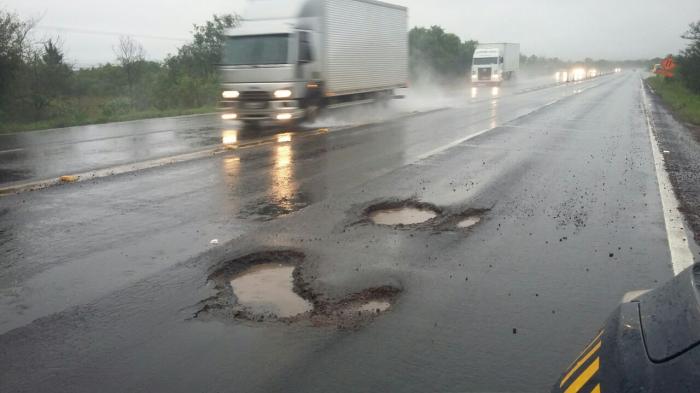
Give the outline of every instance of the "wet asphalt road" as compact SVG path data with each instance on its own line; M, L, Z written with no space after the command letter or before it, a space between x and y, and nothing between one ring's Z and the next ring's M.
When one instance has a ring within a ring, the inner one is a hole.
M220 144L234 141L241 143L287 131L310 131L317 127L307 124L295 128L269 127L251 132L241 132L236 122L222 122L217 114L206 114L162 119L157 119L10 134L0 134L0 186L38 180L167 157L180 154L209 149ZM379 122L397 118L416 111L424 111L479 102L490 99L492 93L489 88L482 88L473 93L461 91L443 92L422 89L420 93L398 92L409 95L408 99L399 102L388 110L369 108L334 111L316 124L320 127L337 129L370 122ZM510 94L519 94L551 85L554 81L550 78L539 77L513 83L495 94L497 99Z
M354 112L343 121L332 118L299 130L269 131L264 143L185 163L4 197L0 206L0 391L115 392L167 391L313 392L346 391L543 392L587 343L626 291L653 287L673 276L648 133L641 107L640 74L629 72L571 85L468 91L448 109L436 110L412 101L371 125L352 127L353 121L366 115ZM403 290L390 311L356 331L291 324L191 320L201 301L214 295L205 278L221 262L265 249L296 249L306 254L302 274L314 291L335 299L373 287L391 285ZM481 223L471 231L404 230L353 224L362 205L390 198L415 198L450 210L489 209ZM196 123L191 132L196 140L220 139L230 127L208 117L170 120ZM54 176L51 170L33 169L26 162L14 168L23 173L7 182ZM71 163L61 170L85 170L98 164ZM236 140L256 139L260 136L243 133ZM156 157L149 151L137 159ZM194 142L189 149L208 145Z

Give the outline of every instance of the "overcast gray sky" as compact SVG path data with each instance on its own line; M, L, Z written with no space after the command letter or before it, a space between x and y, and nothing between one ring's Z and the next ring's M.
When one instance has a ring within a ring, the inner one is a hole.
M613 59L648 58L677 52L686 45L679 36L691 21L700 20L700 0L464 0L392 0L392 2L410 7L410 26L440 25L464 39L475 39L483 42L504 41L521 43L523 53L574 60L587 57ZM183 42L153 38L188 38L193 23L202 23L215 13L244 12L246 0L118 0L110 1L88 0L0 0L0 7L14 11L24 17L41 17L40 27L57 27L92 31L92 34L46 29L37 29L36 38L60 34L69 58L80 66L110 61L114 58L112 49L119 37L96 32L110 32L134 35L142 43L151 59L160 59L173 52Z

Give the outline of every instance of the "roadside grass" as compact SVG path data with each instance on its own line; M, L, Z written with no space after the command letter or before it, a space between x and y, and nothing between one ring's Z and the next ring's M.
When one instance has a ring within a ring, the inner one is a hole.
M654 76L647 79L647 82L661 98L663 102L669 106L671 110L679 116L682 120L695 125L700 125L700 95L694 93L689 90L678 80L667 80L660 76Z
M205 106L197 108L159 110L155 109L140 111L136 111L110 115L103 114L90 116L68 116L26 123L0 123L0 134L4 134L49 129L63 128L77 126L103 124L107 123L158 118L209 113L216 112L215 106Z

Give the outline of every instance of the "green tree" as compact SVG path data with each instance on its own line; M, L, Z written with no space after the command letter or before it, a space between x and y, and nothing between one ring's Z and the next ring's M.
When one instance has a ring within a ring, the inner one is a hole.
M683 38L691 41L687 48L683 50L681 54L678 58L679 68L679 73L681 78L688 88L696 93L700 94L700 21L691 24L688 31L682 36Z
M162 72L154 83L153 96L153 101L159 109L177 107L197 107L215 103L218 99L218 78L216 65L220 62L221 54L221 49L225 39L225 29L237 27L241 20L235 13L226 15L214 15L212 19L203 25L194 25L193 36L193 41L179 48L178 53L167 58L164 63Z
M137 99L136 86L142 82L143 72L145 61L145 51L140 43L128 36L122 36L119 40L119 44L114 49L118 62L121 66L126 79L127 91L128 96L131 101L132 108L135 108Z
M41 55L41 60L42 72L41 77L42 89L49 98L53 99L62 95L69 95L71 88L72 67L65 62L63 50L59 39L50 39L43 44L43 52Z
M445 32L441 26L433 26L429 28L415 27L409 33L409 66L413 80L428 77L437 77L441 79L463 78L467 76L477 44L476 40L462 42L458 36Z
M27 37L34 25L34 21L23 21L15 14L0 10L0 118L4 117L8 111L9 107L14 99L17 90L15 84L29 51L29 46Z
M20 114L29 114L35 121L51 116L49 110L58 98L69 94L72 74L71 66L65 63L63 51L59 39L49 39L38 47L32 48L29 55L22 66L20 74L16 81L18 90L15 96Z

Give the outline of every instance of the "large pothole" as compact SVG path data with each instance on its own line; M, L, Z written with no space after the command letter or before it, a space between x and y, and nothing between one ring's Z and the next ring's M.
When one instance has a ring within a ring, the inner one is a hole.
M283 318L288 318L309 312L313 310L313 304L294 292L294 284L293 273L296 268L295 266L276 263L261 263L245 271L231 280L230 284L237 303L244 308L257 315L273 315Z
M340 328L356 328L391 310L401 290L389 286L366 289L337 301L329 301L324 295L313 291L310 284L304 281L301 270L305 255L295 251L276 251L256 253L225 263L209 276L209 280L217 291L216 295L202 302L201 309L194 315L196 319L218 318L259 322L274 322L297 323L306 321L315 326L336 326Z

